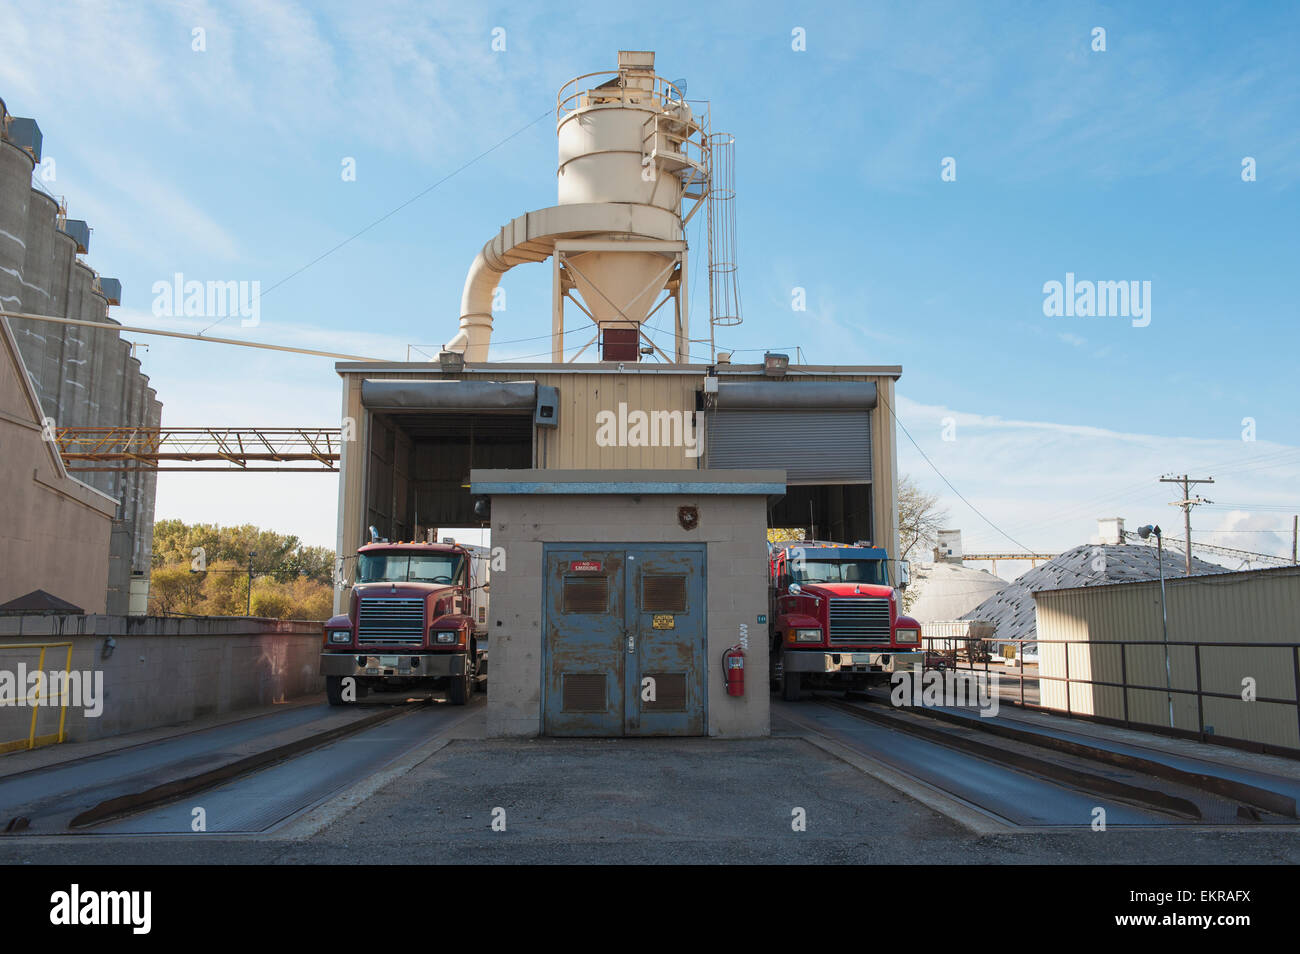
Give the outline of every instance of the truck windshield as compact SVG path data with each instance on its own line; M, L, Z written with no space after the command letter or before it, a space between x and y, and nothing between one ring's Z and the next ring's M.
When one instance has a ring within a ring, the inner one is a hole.
M836 583L863 583L875 585L888 585L888 578L884 560L846 560L840 561L804 560L797 564L795 560L790 562L790 574L792 582L805 583L827 582Z
M460 567L461 557L453 554L428 554L397 552L393 553L366 553L359 556L357 582L362 583L385 582L412 582L450 584L456 580Z

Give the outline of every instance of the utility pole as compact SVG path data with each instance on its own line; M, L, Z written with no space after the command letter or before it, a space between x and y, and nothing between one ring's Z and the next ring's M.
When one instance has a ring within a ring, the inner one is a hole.
M1200 497L1192 498L1189 491L1190 485L1205 483L1214 483L1213 478L1190 479L1188 474L1178 476L1169 475L1160 478L1160 482L1181 484L1183 495L1183 499L1170 504L1182 508L1184 512L1185 532L1186 576L1190 576L1192 568L1192 550L1190 513L1193 506L1200 504L1209 504L1214 502Z
M1300 515L1293 515L1293 534L1292 557L1292 563L1297 564L1297 542L1300 537Z
M251 604L252 586L254 578L254 568L253 563L256 553L250 550L249 555L249 560L247 572L248 578L248 586L247 601L246 616L251 616Z

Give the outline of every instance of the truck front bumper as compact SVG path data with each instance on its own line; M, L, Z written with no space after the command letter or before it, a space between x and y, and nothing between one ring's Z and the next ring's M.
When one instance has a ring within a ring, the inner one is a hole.
M924 651L875 651L835 652L811 651L787 651L782 654L783 671L805 673L885 673L904 672L923 669Z
M364 676L437 677L458 676L464 674L466 653L410 654L392 654L372 655L362 652L350 653L321 653L321 674L327 676Z

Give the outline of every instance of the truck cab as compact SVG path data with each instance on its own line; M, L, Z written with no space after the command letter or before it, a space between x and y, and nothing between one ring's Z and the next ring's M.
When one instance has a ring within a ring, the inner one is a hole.
M334 616L324 626L321 665L331 706L352 703L373 690L445 690L452 704L466 705L478 684L486 682L488 557L484 549L447 541L440 543L372 543L357 550L355 582L351 590L347 613Z
M921 669L924 661L919 622L901 613L900 588L891 581L886 550L864 543L846 544L807 540L772 545L770 555L770 670L786 701L798 700L802 687L854 689L889 680L891 673ZM907 563L899 564L899 572L906 577Z

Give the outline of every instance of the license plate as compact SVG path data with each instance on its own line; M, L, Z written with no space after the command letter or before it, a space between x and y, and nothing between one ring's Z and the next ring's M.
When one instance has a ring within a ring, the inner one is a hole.
M393 668L399 665L399 656L381 656L379 658L381 667L388 667Z

